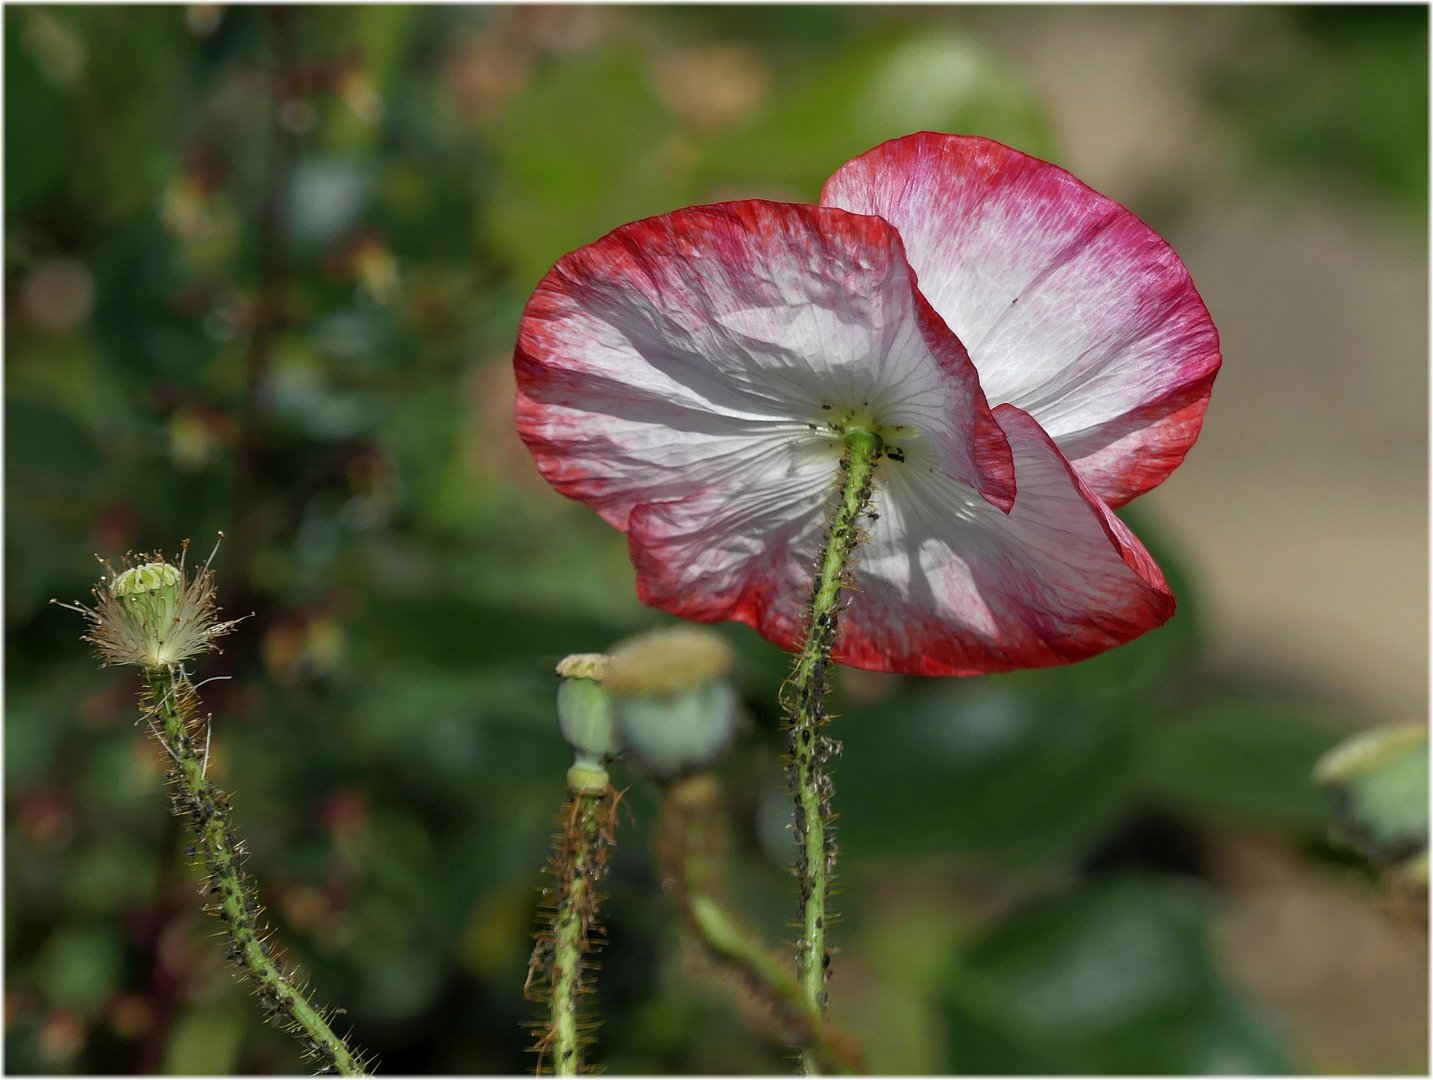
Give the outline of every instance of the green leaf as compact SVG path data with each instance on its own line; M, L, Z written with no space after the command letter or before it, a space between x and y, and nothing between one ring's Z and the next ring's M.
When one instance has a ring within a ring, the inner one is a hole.
M852 860L935 851L973 854L1008 864L1069 855L1095 839L1125 805L1132 777L1134 747L1129 720L1117 712L1052 706L1005 680L984 680L891 699L878 706L839 719L835 733L844 740L844 752L835 767L842 812L840 833L843 852Z
M1276 1038L1245 1010L1221 980L1210 957L1208 916L1202 896L1184 885L1150 879L1128 878L1098 884L1044 901L1011 916L955 957L944 1000L950 1024L950 1071L1062 1073L1177 1074L1282 1072L1288 1067Z
M1315 762L1337 737L1322 715L1306 704L1277 698L1241 695L1218 698L1183 713L1150 724L1142 772L1143 784L1155 799L1203 818L1211 816L1231 823L1320 833L1329 822L1325 802L1309 778Z

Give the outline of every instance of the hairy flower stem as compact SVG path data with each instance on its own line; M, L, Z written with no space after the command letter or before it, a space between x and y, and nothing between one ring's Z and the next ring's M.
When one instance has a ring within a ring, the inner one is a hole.
M835 871L837 850L831 826L833 785L824 765L839 751L839 743L823 734L828 661L836 638L841 592L846 584L849 556L863 535L859 522L868 505L883 443L879 435L855 428L848 432L839 474L839 498L826 540L811 601L806 639L782 694L789 739L788 775L795 798L794 832L798 848L795 872L799 882L798 924L801 928L796 966L804 997L815 1016L824 1016L830 956L826 949L827 897ZM806 1075L819 1075L819 1062L812 1046L801 1050L801 1068Z
M530 964L525 994L531 1000L547 1000L549 1011L533 1050L540 1054L538 1070L541 1074L550 1054L551 1068L557 1076L577 1076L586 1069L583 1050L593 1040L580 1009L580 998L592 994L590 957L596 950L603 931L597 918L601 896L596 887L606 872L608 853L614 838L619 793L607 783L602 787L573 787L560 819L548 870L558 881L556 890L545 890L544 920Z
M689 930L716 964L734 975L759 1007L758 1018L768 1026L775 1025L777 1036L791 1043L811 1047L822 1068L854 1075L863 1071L861 1055L855 1044L831 1029L804 996L799 980L724 902L720 895L721 859L725 848L726 826L721 806L720 789L710 773L702 773L675 782L663 790L659 853L663 880L673 884L672 892Z
M176 816L187 819L198 840L189 853L201 860L208 873L206 893L212 898L205 910L223 922L228 942L226 957L252 982L266 1019L279 1023L302 1044L305 1056L318 1063L321 1071L349 1076L368 1075L364 1061L330 1028L326 1011L311 1004L293 972L280 962L269 941L270 930L260 922L261 911L253 881L243 868L245 853L231 823L231 799L207 779L207 744L196 723L197 700L190 685L175 666L147 670L148 692L143 701L158 739L170 758L171 801Z

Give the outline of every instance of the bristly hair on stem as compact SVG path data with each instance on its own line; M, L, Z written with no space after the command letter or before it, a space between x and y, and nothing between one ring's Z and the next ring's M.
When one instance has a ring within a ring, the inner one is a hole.
M657 853L662 876L692 938L699 944L710 967L732 978L745 1013L775 1038L797 1047L810 1047L819 1066L828 1071L855 1075L865 1072L861 1048L852 1038L834 1029L807 1000L795 974L730 907L720 887L728 831L719 786L710 772L688 776L663 788Z
M244 869L247 853L234 828L232 800L207 777L211 718L200 715L198 696L182 661L216 648L214 639L231 630L236 623L218 621L211 557L191 578L183 554L175 565L158 555L127 558L121 573L106 564L106 573L94 590L96 606L62 605L87 617L91 627L85 635L105 664L132 664L143 668L145 683L140 702L144 722L167 757L171 807L176 817L187 822L196 840L186 851L195 867L203 870L204 911L222 923L226 958L241 978L251 983L266 1021L277 1023L300 1043L305 1058L318 1064L320 1072L366 1076L370 1065L331 1029L332 1012L310 1002L304 982L274 949L252 876Z
M320 1072L362 1077L370 1071L368 1062L330 1027L334 1012L310 1002L304 981L271 945L272 929L265 922L253 878L244 867L248 855L232 824L232 800L207 779L207 720L198 720L196 695L186 676L163 669L149 672L144 704L155 736L171 760L169 772L171 806L175 815L186 821L196 836L194 863L205 871L205 912L222 922L227 943L225 956L242 978L251 982L265 1019L278 1025L300 1042L305 1059L317 1063Z
M605 932L598 917L602 896L597 886L606 874L610 849L614 844L620 793L607 782L599 789L573 787L559 815L546 870L556 883L543 889L539 927L524 989L526 999L548 1004L547 1016L533 1024L538 1036L530 1049L538 1055L537 1074L549 1071L560 1077L598 1072L586 1057L586 1050L595 1040L595 1020L583 1006L595 991L592 978L598 967L595 956L604 943Z
M787 774L795 800L794 831L798 850L794 872L799 882L797 964L798 976L809 1008L818 1018L825 1014L831 957L826 947L826 930L831 918L826 902L836 867L837 848L832 827L834 786L825 765L839 752L839 743L822 732L828 718L825 711L826 675L836 638L842 590L849 584L848 564L853 550L864 536L860 521L868 508L883 443L879 435L858 428L847 431L845 450L838 473L838 497L815 576L805 641L781 695L788 736ZM811 1046L801 1048L802 1072L818 1076L820 1064Z

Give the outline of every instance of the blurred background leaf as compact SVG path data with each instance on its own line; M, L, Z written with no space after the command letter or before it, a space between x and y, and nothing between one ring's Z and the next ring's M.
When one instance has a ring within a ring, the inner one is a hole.
M1012 914L1001 926L963 949L953 959L945 998L952 1024L950 1071L966 1073L1209 1074L1266 1074L1287 1071L1288 1063L1274 1033L1250 1015L1222 983L1211 956L1207 915L1200 897L1185 885L1132 878L1116 878Z
M1428 115L1428 74L1423 54L1427 36L1427 12L1391 5L1367 12L1341 5L1293 8L1286 17L1255 24L1250 37L1210 79L1215 99L1246 139L1245 152L1262 166L1296 176L1313 169L1338 185L1374 193L1400 212L1426 217L1428 198L1427 156L1407 152L1410 127L1426 127Z
M1277 828L1316 837L1328 829L1329 815L1320 794L1308 783L1315 761L1333 744L1336 729L1310 703L1282 700L1246 690L1241 693L1228 693L1161 721L1151 729L1144 769L1145 781L1151 796L1168 805L1201 817L1254 827Z
M1038 156L1049 152L1050 142L1036 101L1000 58L963 33L939 32L915 35L903 29L876 34L795 77L748 122L710 139L697 174L710 184L765 183L794 200L809 200L839 164L892 137L891 133L926 130L982 133Z

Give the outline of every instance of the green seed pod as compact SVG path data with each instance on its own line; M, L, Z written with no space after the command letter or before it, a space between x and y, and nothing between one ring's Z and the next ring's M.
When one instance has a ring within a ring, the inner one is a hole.
M85 616L91 626L83 638L93 644L104 664L134 664L148 670L169 669L201 654L218 649L215 640L230 632L240 620L220 622L215 602L214 575L210 567L214 552L198 571L188 571L185 561L188 545L186 539L178 564L166 561L158 552L126 557L120 571L105 562L105 575L92 590L96 605L54 603Z
M560 732L576 756L576 766L600 771L619 751L611 700L603 685L603 675L608 658L600 654L575 654L558 663L557 672L562 678L557 691L557 708Z
M681 627L640 635L616 646L609 661L604 685L611 696L624 753L634 765L662 784L720 763L732 746L744 723L738 696L726 679L732 663L732 653L721 637L711 631Z
M164 636L174 620L183 583L182 576L176 566L163 562L151 562L125 570L116 577L111 586L111 593L127 617L141 624L147 633Z

